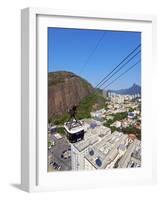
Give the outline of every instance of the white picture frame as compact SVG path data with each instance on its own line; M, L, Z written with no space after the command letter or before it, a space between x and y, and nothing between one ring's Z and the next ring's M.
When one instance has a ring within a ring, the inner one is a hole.
M144 94L143 101L145 100L143 111L143 118L145 118L142 131L150 133L152 126L150 122L155 123L154 119L152 118L153 108L153 103L152 98L148 93L147 89L151 87L148 80L151 76L151 82L153 79L151 71L152 67L151 66L155 67L156 30L156 20L154 16L148 15L117 14L109 13L66 11L38 8L26 8L22 10L21 23L21 45L22 49L21 58L21 139L21 187L23 190L31 192L36 191L50 191L68 189L80 189L101 187L105 187L113 185L122 185L151 184L156 182L156 170L155 133L153 133L153 139L146 135L145 136L145 141L143 144L143 149L145 146L146 153L144 150L145 164L140 170L136 169L128 171L128 169L124 170L119 169L107 171L94 171L49 173L45 172L45 166L47 162L45 150L45 147L47 151L47 144L44 140L48 135L42 136L40 129L45 130L45 123L43 126L39 121L44 121L47 116L46 107L47 103L47 99L43 98L43 94L46 94L46 88L45 81L47 84L46 68L41 65L46 62L47 54L42 47L46 46L47 42L43 32L48 26L67 27L91 28L106 29L106 21L110 22L111 29L115 29L116 25L118 30L135 30L142 31L145 39L143 47L143 66L145 66L142 72ZM44 109L39 109L43 102ZM40 86L44 93L40 92L39 88ZM87 23L89 20L91 23Z

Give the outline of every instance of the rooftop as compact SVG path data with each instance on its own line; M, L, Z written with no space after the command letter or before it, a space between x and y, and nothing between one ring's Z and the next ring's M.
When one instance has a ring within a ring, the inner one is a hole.
M105 138L105 136L111 135L111 131L110 128L102 126L103 125L100 125L93 128L89 127L88 128L85 133L84 138L84 139L78 142L73 144L74 147L77 148L78 151L82 151L86 148L87 148L98 142L102 140L102 138Z
M119 153L119 150L124 151L126 150L126 147L125 142L127 138L127 135L125 135L122 133L115 131L113 134L105 136L105 138L96 144L86 153L85 158L97 169L105 169L116 157Z
M141 145L141 141L137 139L134 139L134 142L129 145L126 152L125 153L118 163L119 167L123 168L130 167L133 165L136 167L137 165L140 166L141 164L141 149L140 151L141 146L139 145Z

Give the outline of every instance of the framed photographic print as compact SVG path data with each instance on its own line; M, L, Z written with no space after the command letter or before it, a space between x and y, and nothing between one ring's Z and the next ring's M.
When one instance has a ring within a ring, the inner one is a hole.
M21 58L22 70L21 76L22 80L21 96L22 124L21 128L22 134L21 145L22 149L21 160L21 181L22 189L29 191L46 191L81 188L92 188L123 184L132 185L154 183L156 177L154 144L155 140L155 134L153 130L153 102L151 93L152 89L155 48L155 17L104 13L72 12L48 9L28 8L22 10L21 33L22 54Z

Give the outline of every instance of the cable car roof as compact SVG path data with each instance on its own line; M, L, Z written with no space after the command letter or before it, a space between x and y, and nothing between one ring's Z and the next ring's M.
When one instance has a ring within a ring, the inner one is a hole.
M84 130L84 127L79 123L74 123L70 125L71 124L67 122L67 123L64 124L64 128L67 129L65 130L71 134L75 134L76 133ZM70 127L71 125L71 129Z

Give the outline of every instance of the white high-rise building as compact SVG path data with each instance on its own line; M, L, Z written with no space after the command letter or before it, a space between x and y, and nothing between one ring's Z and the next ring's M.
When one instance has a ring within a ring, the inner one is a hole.
M94 128L88 128L85 134L84 138L85 139L78 142L71 144L71 156L72 166L72 170L81 170L86 169L85 155L86 155L93 146L95 144L102 140L102 138L103 138L108 135L111 135L111 129L103 126L98 126Z
M141 165L140 142L139 140L135 139L135 141L131 143L129 143L129 139L127 134L124 134L121 132L116 131L111 134L111 129L101 125L97 125L95 128L91 128L91 126L88 126L88 127L85 134L84 139L78 142L71 144L71 154L72 166L72 170L86 170L101 169L105 169L117 167L129 167L133 166L133 165L137 167Z
M102 94L103 92L103 97L106 98L107 98L107 92L108 91L104 90L103 90Z
M122 133L115 131L117 132L112 133L111 135L107 136L98 143L93 146L94 147L90 149L85 156L85 164L86 170L91 169L104 169L113 168L120 157L122 157L126 151L128 143L127 135L125 135Z

